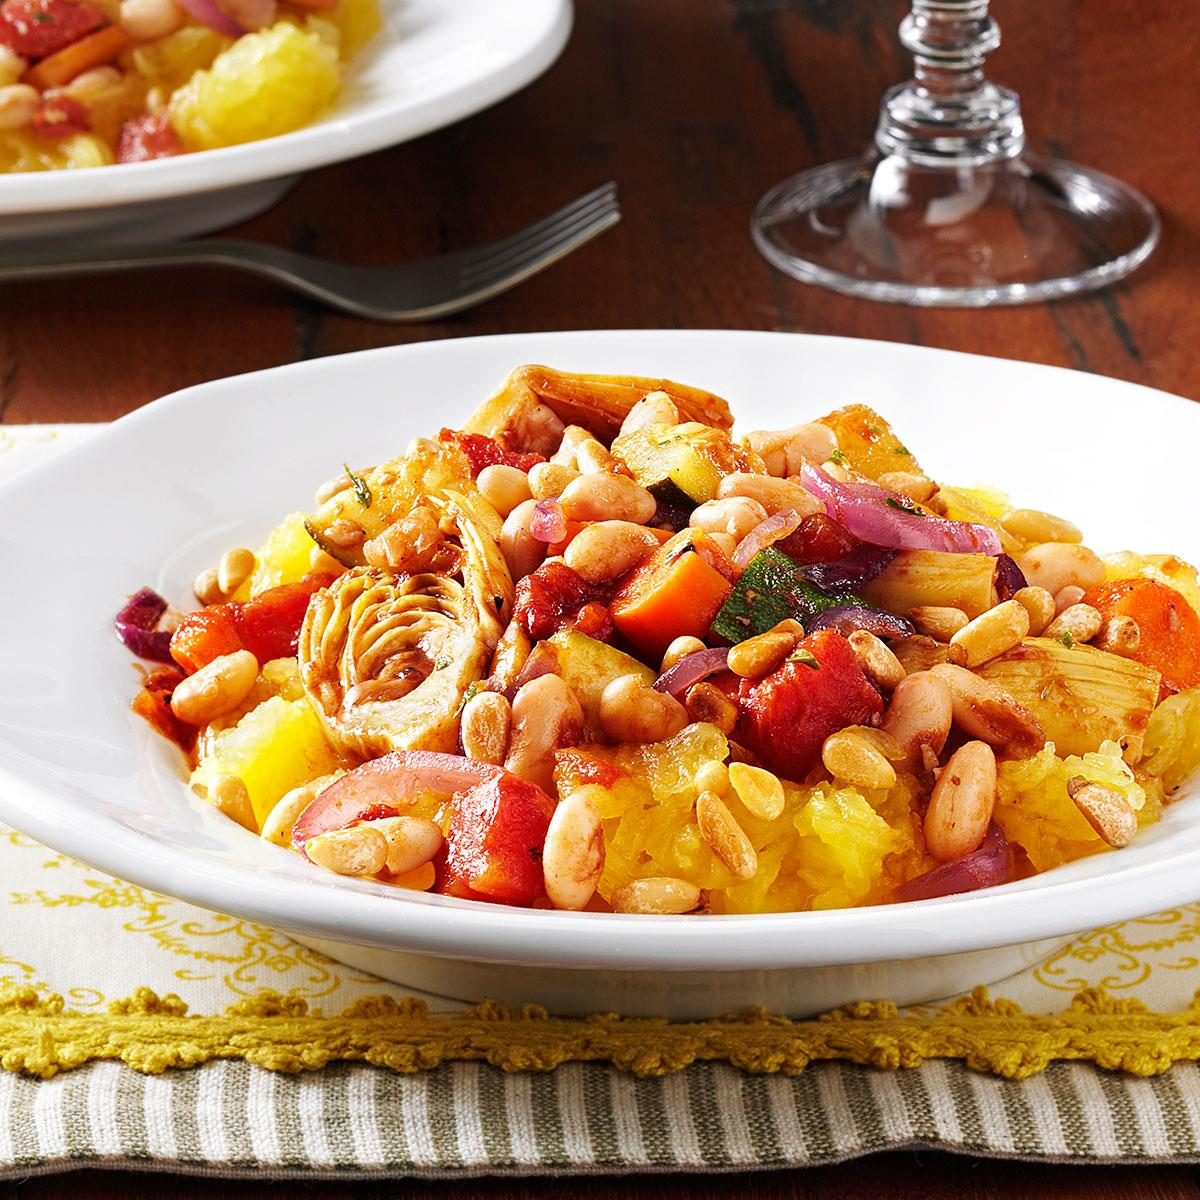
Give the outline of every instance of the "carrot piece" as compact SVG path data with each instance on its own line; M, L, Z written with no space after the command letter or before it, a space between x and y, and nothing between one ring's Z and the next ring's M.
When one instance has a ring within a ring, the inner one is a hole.
M1200 684L1200 617L1180 592L1169 586L1147 577L1136 577L1099 585L1085 594L1084 602L1096 608L1105 619L1119 615L1128 616L1136 621L1140 630L1140 643L1132 658L1159 671L1162 676L1160 698Z
M24 73L23 81L41 90L64 85L86 70L111 61L133 42L119 25L107 26L72 43L41 61Z
M731 581L709 561L714 555L719 562L720 554L703 533L690 529L675 535L633 571L614 596L611 605L613 621L619 631L643 653L657 660L673 639L684 635L702 637L708 630L714 617L732 590Z

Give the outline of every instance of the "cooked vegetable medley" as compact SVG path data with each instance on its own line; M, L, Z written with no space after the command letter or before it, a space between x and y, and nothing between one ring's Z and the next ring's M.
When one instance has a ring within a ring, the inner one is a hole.
M381 28L378 0L4 0L0 5L0 172L23 172L143 161L260 140L305 126L329 106L340 90L343 67Z
M729 407L715 395L662 380L568 375L531 365L516 370L462 428L415 440L404 454L372 468L344 466L317 493L314 512L286 517L258 552L235 547L195 581L201 609L182 617L145 589L118 614L116 630L133 652L164 664L149 671L133 708L192 755L191 788L244 827L329 872L488 903L631 913L761 913L917 900L984 888L1127 845L1200 762L1200 590L1195 569L1171 556L1097 556L1066 519L1012 506L998 493L937 484L879 414L858 404L788 429L733 435Z

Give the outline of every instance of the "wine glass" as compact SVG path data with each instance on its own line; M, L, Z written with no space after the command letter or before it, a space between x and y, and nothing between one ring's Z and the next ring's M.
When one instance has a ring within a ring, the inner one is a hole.
M915 77L885 94L873 149L862 158L838 161L807 170L781 183L762 198L751 222L756 246L773 265L800 280L865 298L927 306L985 306L1043 301L1088 291L1122 278L1147 260L1159 239L1160 221L1152 204L1136 190L1096 170L1027 153L1018 95L987 80L983 70L984 57L1000 44L999 28L989 15L987 0L916 0L900 28L900 41L915 57Z

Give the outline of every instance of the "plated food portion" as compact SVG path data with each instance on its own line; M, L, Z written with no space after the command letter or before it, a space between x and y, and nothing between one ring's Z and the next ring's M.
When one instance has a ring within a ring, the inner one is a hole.
M1097 556L1067 520L1011 505L1000 493L936 483L878 413L854 404L792 428L734 434L729 406L710 393L662 380L568 375L537 366L518 368L460 429L444 429L370 468L347 464L317 493L314 512L285 517L258 551L234 547L195 581L200 610L183 616L149 590L133 596L116 625L133 652L165 665L148 670L133 707L191 755L191 789L242 825L334 874L502 904L640 913L797 911L921 899L992 886L1129 844L1200 761L1200 593L1193 568L1170 556Z
M143 161L254 141L293 131L311 122L333 103L341 88L344 67L382 27L377 0L5 0L0 6L0 172L23 172Z

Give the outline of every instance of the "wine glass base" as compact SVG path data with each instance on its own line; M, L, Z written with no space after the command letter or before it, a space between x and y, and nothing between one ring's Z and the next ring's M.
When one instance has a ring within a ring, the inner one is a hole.
M751 223L756 246L773 265L799 280L863 298L922 306L977 307L1037 302L1084 293L1123 278L1149 258L1160 236L1160 221L1154 208L1142 194L1105 174L1067 162L1024 155L979 166L919 166L899 156L876 155L819 166L788 179L762 197Z

